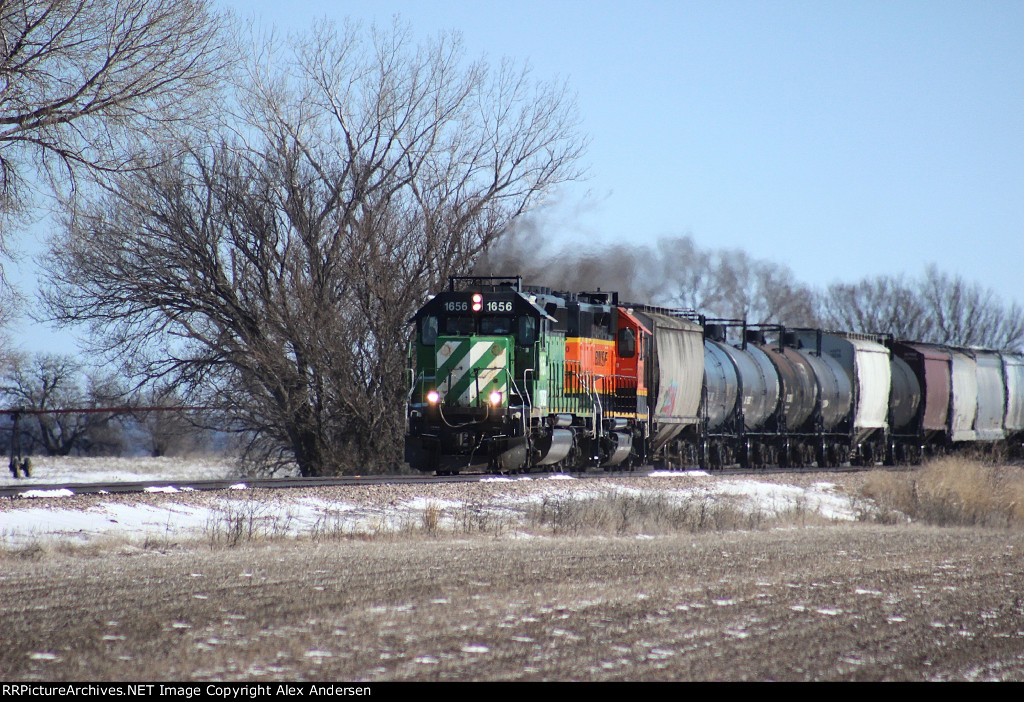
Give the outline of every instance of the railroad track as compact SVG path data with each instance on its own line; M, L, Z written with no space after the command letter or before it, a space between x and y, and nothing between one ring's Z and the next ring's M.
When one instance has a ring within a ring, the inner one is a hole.
M236 489L281 489L344 485L411 484L430 482L459 482L477 479L481 476L410 476L378 475L374 476L345 476L318 478L261 478L257 477L222 479L158 479L143 481L125 481L89 483L79 482L46 483L24 482L0 486L0 497L18 497L30 493L37 495L45 493L62 494L101 494L188 491L210 491Z
M209 480L165 479L92 483L74 482L50 483L22 482L0 486L0 498L7 497L75 495L188 491L209 491L239 489L282 489L389 484L429 484L474 482L502 477L513 479L548 479L560 473L533 473L510 476L497 476L489 474L466 473L446 476L422 475L391 475L345 476L314 478L241 478ZM811 472L828 473L882 469L882 466L860 467L845 466L836 468L815 468L785 469L775 468L725 469L713 471L712 475L726 477L779 475ZM646 466L633 471L589 471L568 476L577 479L620 478L645 478L657 473L665 473L670 471ZM911 467L887 468L898 470Z

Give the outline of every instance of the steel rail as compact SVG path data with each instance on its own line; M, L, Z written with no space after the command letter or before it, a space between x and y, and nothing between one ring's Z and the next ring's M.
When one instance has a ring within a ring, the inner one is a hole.
M46 497L49 492L55 497L69 492L75 495L84 495L140 493L157 493L243 489L288 489L342 486L439 484L476 482L499 479L517 480L521 479L536 480L548 479L556 475L567 475L575 479L630 478L638 479L690 472L686 470L669 470L646 466L633 471L615 471L593 470L580 473L566 474L542 472L504 476L482 473L467 473L447 476L421 475L406 476L392 475L277 478L246 478L194 480L186 479L167 479L94 483L27 483L0 485L0 498ZM913 467L878 466L846 466L835 468L761 468L702 471L694 467L693 471L713 477L763 476L808 473L828 473L873 470L906 470Z

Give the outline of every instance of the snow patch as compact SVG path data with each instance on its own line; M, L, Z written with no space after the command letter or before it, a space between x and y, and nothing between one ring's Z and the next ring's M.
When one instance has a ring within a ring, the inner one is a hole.
M74 496L75 493L69 489L63 489L41 490L29 490L20 494L21 497L26 498L42 498L65 497Z
M711 474L706 471L700 470L689 470L685 471L653 471L647 474L649 477L670 478L682 478L708 476Z

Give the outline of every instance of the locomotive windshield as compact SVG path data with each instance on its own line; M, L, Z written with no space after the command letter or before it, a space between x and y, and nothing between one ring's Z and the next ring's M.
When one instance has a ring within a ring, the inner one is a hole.
M476 333L476 318L469 316L448 316L439 318L431 315L422 318L420 326L422 344L433 345L439 334L450 336L467 336ZM507 332L485 332L488 333L508 333Z
M480 333L484 335L507 335L511 332L512 322L512 318L504 316L483 316L480 321Z
M451 336L470 336L476 334L488 336L502 336L515 335L517 346L530 346L536 342L538 328L536 319L527 315L516 317L504 315L486 315L478 317L455 315L440 317L429 315L420 319L420 336L422 344L435 345L438 335Z
M447 316L439 318L431 315L422 318L420 325L421 339L424 344L433 345L439 334L449 336L467 336L477 334L495 336L505 336L511 334L516 326L516 319L510 316L488 315L479 317L469 316ZM524 325L520 320L519 326L523 328L524 335L532 341L535 334L535 325L532 320Z
M475 331L475 319L471 316L449 316L442 319L443 325L443 332L447 335L472 335Z

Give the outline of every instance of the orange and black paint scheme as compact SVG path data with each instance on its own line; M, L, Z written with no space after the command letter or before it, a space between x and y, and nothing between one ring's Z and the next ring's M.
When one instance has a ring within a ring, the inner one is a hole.
M615 377L633 379L633 386L625 385L616 389L616 410L625 413L634 412L638 421L644 422L648 420L647 399L647 388L645 382L645 365L647 351L650 345L651 332L625 308L618 307L618 324L615 363Z
M649 343L650 331L624 307L606 304L607 293L581 293L577 302L569 304L568 334L566 338L566 390L567 394L589 392L599 399L604 418L621 418L643 421L647 420L647 391L644 374L645 352Z

